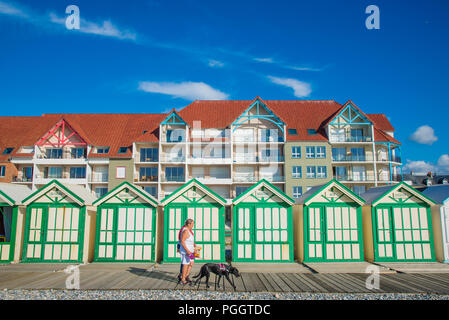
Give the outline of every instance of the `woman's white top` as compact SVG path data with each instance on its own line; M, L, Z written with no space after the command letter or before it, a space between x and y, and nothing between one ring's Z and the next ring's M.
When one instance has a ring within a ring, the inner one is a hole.
M189 236L185 241L185 245L192 254L194 250L194 237L188 228L185 228L183 232L183 233L187 231L189 235ZM186 254L186 252L184 248L181 243L180 250L180 252L184 254ZM181 237L182 239L182 234Z

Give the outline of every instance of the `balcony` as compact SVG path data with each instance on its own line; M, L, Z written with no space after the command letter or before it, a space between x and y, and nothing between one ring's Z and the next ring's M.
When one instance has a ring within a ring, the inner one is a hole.
M332 135L329 137L329 141L332 143L367 143L372 142L372 137L368 136L341 136L343 135L333 136Z
M263 156L258 158L259 162L284 162L284 156L279 156L275 155L277 156Z
M254 173L249 173L245 174L235 174L233 180L233 182L238 182L249 183L257 182L258 180L255 175Z
M32 177L20 177L14 176L12 182L15 183L32 183L33 180Z
M184 162L186 161L186 157L184 156L176 156L164 155L162 156L161 157L161 162L172 162L170 163L177 162Z
M153 176L144 176L142 175L135 179L136 180L138 180L135 182L144 183L154 183L158 182L158 177L157 175Z
M335 162L372 162L374 158L361 155L363 156L357 156L349 155L347 156L340 156L332 157L332 161Z
M264 179L270 182L285 182L285 178L284 176L276 175L260 175L260 180Z
M393 156L391 160L392 162L401 163L402 163L402 161L401 157L397 156Z
M90 182L93 183L107 183L109 179L108 178L108 174L105 174L93 173L91 177L90 178Z
M351 175L337 175L335 176L336 180L346 182L374 182L374 175L358 174L355 174Z
M230 164L231 162L231 158L229 157L215 156L217 157L211 156L202 157L192 156L192 157L188 159L188 163L191 164Z
M258 162L258 157L251 155L236 155L234 158L234 162L241 163L245 163Z
M190 179L192 179L194 178L204 184L219 184L217 185L224 184L228 184L232 183L232 179L229 177L206 177L202 176L204 177L190 177Z
M185 181L185 177L184 175L182 176L170 176L166 177L166 176L161 177L161 181L163 182L167 182L184 183Z

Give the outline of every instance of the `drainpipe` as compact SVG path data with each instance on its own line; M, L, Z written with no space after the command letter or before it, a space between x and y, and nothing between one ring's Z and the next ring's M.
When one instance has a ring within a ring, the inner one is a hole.
M377 173L376 158L375 141L374 131L374 127L372 124L371 126L372 140L373 158L374 171L375 187L379 186L378 185L377 178Z

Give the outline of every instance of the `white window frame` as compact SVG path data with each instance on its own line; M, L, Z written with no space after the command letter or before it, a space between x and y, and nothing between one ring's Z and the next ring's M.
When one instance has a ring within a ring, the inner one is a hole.
M312 179L316 178L316 167L314 166L307 166L306 170L306 174L307 178ZM313 173L311 172L309 172L309 168L313 168Z
M292 178L302 178L302 166L292 166ZM299 173L297 169L299 168Z
M302 195L302 187L300 186L293 186L292 189L293 198L295 198L296 199L301 197ZM299 192L297 191L300 190ZM296 188L296 192L295 190Z
M118 166L120 167L116 167L116 179L126 179L126 167L124 166ZM120 174L119 176L119 169L123 169L123 174Z
M316 178L320 179L324 179L327 178L327 167L325 166L317 166L315 170L316 176Z
M316 151L315 155L316 159L325 159L326 157L326 147L324 146L317 146L315 149Z
M316 151L316 150L315 146L307 146L305 147L306 151L306 159L315 159ZM311 148L313 151L313 153L311 152L310 151Z
M300 159L301 157L301 147L299 146L292 146L292 158L295 159ZM299 152L295 152L296 147Z

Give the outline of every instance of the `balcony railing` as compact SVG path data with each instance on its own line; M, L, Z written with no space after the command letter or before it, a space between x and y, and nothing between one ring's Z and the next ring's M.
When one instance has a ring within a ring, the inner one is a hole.
M332 136L332 134L329 138L330 142L372 142L372 137L368 136L355 136L357 137L351 136Z
M37 155L37 158L40 159L86 159L86 151L83 152L83 154L73 153L70 151L64 151L60 154L51 154L42 153Z
M285 181L284 176L274 175L260 175L260 180L264 179L271 182L283 182Z
M14 178L13 176L13 182L23 183L28 182L32 182L32 177L19 177L15 176Z
M332 161L337 162L360 162L373 161L373 159L374 158L361 155L356 156L352 155L347 155L349 156L336 156L332 157Z
M256 182L257 180L256 176L253 174L237 174L239 175L234 175L233 180L235 182Z
M185 156L170 156L167 155L163 156L161 161L166 162L185 162L186 158Z
M261 156L263 157L259 157L259 161L262 162L283 162L284 160L284 156L271 156L267 157L265 156Z
M258 162L258 158L255 156L240 156L238 155L234 157L234 162L242 162L246 163L251 162Z
M108 174L97 174L93 173L90 179L91 182L108 182Z
M161 177L161 181L164 182L185 182L185 176L171 176L167 177Z
M158 176L143 176L143 175L138 177L138 182L157 182L158 180Z
M375 180L373 175L359 174L361 175L356 174L354 175L336 175L335 178L339 181L361 182L374 182L374 180Z

